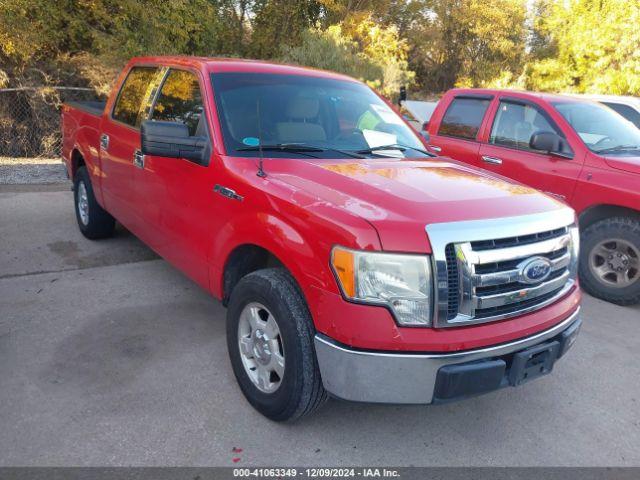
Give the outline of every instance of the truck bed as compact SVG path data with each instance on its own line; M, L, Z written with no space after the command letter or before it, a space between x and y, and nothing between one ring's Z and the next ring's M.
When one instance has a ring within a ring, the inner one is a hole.
M96 101L72 101L64 103L75 109L77 109L96 116L101 116L106 106L106 102Z

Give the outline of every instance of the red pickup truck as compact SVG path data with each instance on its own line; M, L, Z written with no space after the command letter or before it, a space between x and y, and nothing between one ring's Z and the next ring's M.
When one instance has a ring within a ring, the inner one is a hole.
M432 151L526 184L562 199L578 212L581 235L581 255L579 265L581 285L592 295L619 304L626 305L640 302L640 130L613 110L599 103L576 97L503 90L456 89L448 92L442 98L425 128L428 148Z
M110 236L116 220L227 306L227 341L232 368L243 393L256 409L273 420L295 419L315 410L330 395L353 401L408 403L441 403L524 383L549 372L575 340L580 324L577 276L578 236L574 211L559 201L520 184L499 180L487 173L426 152L418 136L387 103L366 86L350 77L322 71L250 61L171 57L135 58L126 66L106 104L70 103L63 106L64 159L73 182L76 214L80 231L91 240Z

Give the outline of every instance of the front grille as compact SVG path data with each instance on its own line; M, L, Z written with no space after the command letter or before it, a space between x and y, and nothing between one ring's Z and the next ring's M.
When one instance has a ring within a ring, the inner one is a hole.
M449 243L445 247L447 291L446 323L439 322L443 326L453 326L508 318L543 307L566 293L575 280L576 260L572 246L573 239L570 227L562 227L536 233L493 239L484 239L476 241ZM526 275L528 264L540 259L539 265L549 265L550 272L538 282Z
M448 291L448 301L447 318L450 319L454 318L458 314L459 298L459 283L458 268L456 259L455 248L453 244L448 244L445 253L446 254Z
M535 243L545 240L559 237L568 232L566 227L556 229L534 234L504 238L470 242L472 247L475 251L488 250L498 248L503 248Z
M496 262L484 264L479 264L475 266L475 273L480 274L493 273L506 270L515 269L522 260L523 259L519 258L518 259L500 262ZM544 255L551 260L553 260L563 256L568 252L568 248L566 247Z
M476 310L475 315L475 319L485 319L499 315L519 313L519 312L551 299L558 295L558 294L563 288L561 287L551 292L532 299L503 306Z
M493 295L501 293L508 293L520 290L531 285L517 281L516 282L512 282L482 287L476 287L475 294L481 298L485 295ZM566 271L566 267L552 272L546 280L547 282L555 279L563 275Z

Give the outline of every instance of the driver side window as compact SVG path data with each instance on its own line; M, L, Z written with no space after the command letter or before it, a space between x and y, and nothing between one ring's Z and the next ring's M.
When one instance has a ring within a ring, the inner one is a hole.
M154 106L151 119L156 120L176 122L184 124L188 127L190 136L199 136L205 134L205 124L203 103L197 76L189 71L173 69L169 72Z
M530 105L501 101L493 124L490 137L489 142L493 144L513 148L536 151L530 148L529 144L532 134L540 132L550 132L563 136L547 119L538 108Z

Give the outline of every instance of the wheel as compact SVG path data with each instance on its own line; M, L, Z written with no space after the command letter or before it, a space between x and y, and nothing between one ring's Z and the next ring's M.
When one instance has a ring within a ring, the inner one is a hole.
M112 235L115 227L115 219L99 205L95 197L87 169L84 167L80 167L74 177L74 199L76 216L78 225L81 232L86 238L93 239L105 238Z
M241 279L231 294L227 315L227 345L234 374L244 395L254 408L267 417L276 421L293 421L313 412L326 400L327 395L323 387L313 345L314 327L305 301L296 283L286 270L279 268L268 268L251 273Z
M640 219L625 217L612 217L594 223L585 229L581 236L580 277L583 288L591 295L616 304L625 305L640 303Z

